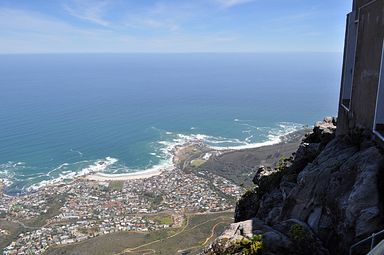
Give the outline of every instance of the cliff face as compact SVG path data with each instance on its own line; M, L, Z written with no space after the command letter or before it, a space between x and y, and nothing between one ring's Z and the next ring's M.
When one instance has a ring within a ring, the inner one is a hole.
M383 228L383 188L384 167L382 163L384 158L379 148L371 140L368 134L361 130L357 130L343 137L335 137L335 120L328 118L323 122L317 124L312 133L305 138L296 153L290 159L282 159L275 169L262 167L257 172L253 180L256 185L255 189L247 192L238 202L235 215L235 223L207 249L207 253L216 254L250 254L247 249L243 250L240 240L250 238L255 235L261 235L263 248L261 254L346 254L353 243Z

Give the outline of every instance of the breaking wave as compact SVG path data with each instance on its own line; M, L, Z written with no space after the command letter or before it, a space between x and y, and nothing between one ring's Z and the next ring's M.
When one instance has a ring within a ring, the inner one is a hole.
M92 173L102 173L107 175L157 171L174 169L173 161L174 151L178 146L193 143L201 143L215 150L236 150L254 148L280 143L287 134L303 129L303 124L287 122L281 122L271 127L258 126L248 120L234 119L234 123L238 128L238 134L234 137L215 136L198 133L191 133L197 129L190 129L188 133L179 133L153 128L156 132L160 133L160 137L158 141L152 141L148 152L149 162L145 167L133 168L129 167L129 162L121 162L122 160L111 157L107 157L95 160L84 160L72 163L63 163L51 169L44 171L36 169L33 171L27 171L30 167L24 162L14 162L10 161L0 165L0 182L3 182L7 187L14 186L16 190L32 191L44 186L69 180ZM82 153L71 149L71 151L84 158Z

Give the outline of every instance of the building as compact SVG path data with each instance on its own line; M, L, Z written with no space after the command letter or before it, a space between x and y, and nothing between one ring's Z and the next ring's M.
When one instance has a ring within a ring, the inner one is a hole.
M377 138L384 140L384 53L383 49L384 27L384 0L353 0L352 12L347 15L347 19L344 54L344 59L341 86L338 121L338 134L346 134L351 130L355 128L361 128L372 130Z

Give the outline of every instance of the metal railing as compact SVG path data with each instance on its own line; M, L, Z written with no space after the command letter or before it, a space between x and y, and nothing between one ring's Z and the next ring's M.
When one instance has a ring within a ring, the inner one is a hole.
M384 230L381 230L381 231L374 233L370 236L356 243L351 246L349 251L349 255L352 255L352 251L357 247L363 244L368 244L369 240L370 242L370 247L369 251L371 251L382 239L383 241L384 235ZM383 236L381 239L380 236L383 235Z

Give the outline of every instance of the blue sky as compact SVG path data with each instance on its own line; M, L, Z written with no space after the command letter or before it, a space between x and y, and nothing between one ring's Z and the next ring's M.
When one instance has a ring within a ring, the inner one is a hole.
M343 46L346 13L350 11L351 0L197 0L33 0L0 0L0 53L45 53L90 52L254 52L342 52Z

